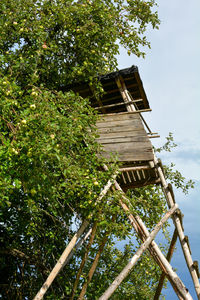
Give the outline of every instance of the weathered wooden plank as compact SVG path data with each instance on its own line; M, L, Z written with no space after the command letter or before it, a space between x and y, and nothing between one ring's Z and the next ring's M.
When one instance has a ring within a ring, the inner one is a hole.
M123 136L125 137L109 138L98 138L97 141L103 145L105 144L109 144L114 143L112 144L119 143L124 143L131 142L135 143L140 142L148 142L148 140L147 136L141 136L129 137Z
M152 147L151 143L145 131L139 114L137 113L135 114L126 113L122 114L117 114L103 115L101 119L97 122L97 126L99 135L97 141L102 144L103 150L106 151L102 153L103 156L109 158L111 154L117 155L119 161L127 162L142 161L148 161L153 160L153 156ZM137 181L144 177L142 174L138 174Z
M135 151L131 153L125 153L118 155L118 160L121 162L128 162L145 161L152 161L153 155L152 151L148 152L150 151L144 152L146 151ZM101 153L103 157L108 158L112 157L111 156L109 152L104 152L102 153Z
M148 141L143 141L145 142L140 142L134 143L130 142L124 143L111 143L103 145L106 151L112 151L125 152L129 150L130 151L140 150L141 151L146 149L150 149L151 152L152 150L151 143Z
M146 179L146 174L148 173L144 171L148 170L152 168L148 165L142 165L144 166L140 165L136 165L138 166L120 167L119 171L120 169L120 172L128 172L132 174L134 171L139 170L143 170L144 172L144 176Z
M132 114L125 112L127 113L121 114L120 113L114 114L107 114L101 115L100 119L99 120L98 122L97 120L97 125L100 122L109 122L121 120L136 119L140 119L140 117L139 113L136 113Z
M130 126L122 126L118 127L110 127L100 128L99 127L98 132L100 135L103 134L107 133L108 134L116 132L123 132L134 131L134 128ZM143 125L137 124L135 126L135 130L138 130L143 129L142 126Z
M146 134L143 129L137 129L139 130L135 130L124 132L119 132L107 133L103 133L99 134L99 138L102 139L113 138L117 138L130 137L143 136L145 135L146 137Z
M143 127L142 123L140 119L128 119L126 120L121 120L106 122L99 122L97 123L97 127L98 129L111 127L128 126L132 126L133 129L136 126L140 126L140 127L142 126Z

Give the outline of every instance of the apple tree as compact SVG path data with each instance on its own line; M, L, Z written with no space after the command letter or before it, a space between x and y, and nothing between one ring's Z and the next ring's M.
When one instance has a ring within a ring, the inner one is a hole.
M70 90L66 91L66 87L79 82L88 82L98 94L103 92L97 80L98 76L117 69L116 55L119 51L119 45L123 46L130 53L144 57L144 47L151 47L144 33L149 25L158 29L159 21L154 0L112 0L17 0L0 0L0 98L0 171L1 243L0 294L3 299L32 299L41 286L73 234L81 220L88 219L93 229L96 225L96 232L94 240L88 248L88 257L73 296L77 297L95 255L102 246L101 256L98 266L86 293L88 300L100 296L105 286L127 261L137 245L132 242L128 243L123 250L119 250L116 244L117 239L121 240L128 235L134 236L133 231L117 203L119 195L109 193L99 205L95 204L97 197L109 178L117 169L117 163L110 164L108 172L102 172L102 165L108 161L99 156L100 147L96 142L96 129L95 124L98 116L90 106L88 99L84 99ZM147 266L145 272L141 262L137 267L137 276L133 274L122 285L113 299L130 299L130 295L135 295L135 299L150 299L159 275L158 268L152 263L147 263L150 259L147 253L143 261ZM75 279L85 252L85 244L76 253L68 265L57 278L47 294L47 299L65 299L71 295ZM140 194L140 212L144 213L141 207L146 205L144 199L150 195L157 207L154 214L149 214L149 228L155 224L162 214L165 208L164 202L159 198L160 192L155 197L153 188L149 187L136 192ZM130 196L135 204L134 192ZM139 283L143 288L138 290Z

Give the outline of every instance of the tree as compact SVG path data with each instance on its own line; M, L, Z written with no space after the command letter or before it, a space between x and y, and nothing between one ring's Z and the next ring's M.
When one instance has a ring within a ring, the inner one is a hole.
M128 53L144 56L144 52L141 47L150 45L145 36L145 31L148 25L158 29L159 21L155 8L156 4L154 0L145 1L139 0L115 1L101 0L90 1L56 0L46 1L26 0L20 1L2 0L0 4L1 21L0 28L0 93L1 97L0 108L0 164L1 246L0 295L5 299L31 299L40 287L73 233L81 219L88 219L93 227L94 222L98 224L94 242L89 249L89 253L80 282L82 283L98 250L106 233L108 237L95 274L87 290L87 298L92 299L101 295L105 287L104 282L109 283L133 253L137 244L130 243L126 245L124 250L119 251L116 245L116 238L121 240L128 235L133 236L133 231L117 204L118 194L109 194L99 205L95 205L95 201L104 185L117 168L117 164L110 165L108 172L103 172L101 167L106 161L98 155L100 147L95 141L96 135L95 123L98 117L89 104L89 100L84 98L65 88L77 82L87 81L93 88L97 94L103 92L97 78L101 75L116 69L117 65L116 56L120 44L127 49ZM151 298L159 274L158 267L152 263L148 264L151 259L147 254L130 275L113 297L113 299L129 299L134 294L136 299ZM133 206L137 198L138 210L145 215L150 229L157 222L165 208L163 200L153 194L155 188L148 187L131 192ZM86 247L82 246L65 270L58 276L48 294L46 299L62 299L70 295L78 268ZM156 203L156 209L150 216L151 206L145 208L147 195ZM80 284L75 295L80 293ZM142 264L146 264L146 269L142 268ZM140 291L137 286L143 287Z

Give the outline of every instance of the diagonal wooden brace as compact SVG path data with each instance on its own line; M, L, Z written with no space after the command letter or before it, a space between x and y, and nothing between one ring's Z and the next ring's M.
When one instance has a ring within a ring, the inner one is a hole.
M166 258L168 261L169 262L170 262L175 248L175 246L177 239L178 236L177 229L175 229L173 235L168 252ZM157 288L156 292L154 296L154 300L159 300L160 295L163 287L164 281L166 275L165 272L162 272Z
M89 223L86 219L82 224L78 231L73 237L72 239L67 246L62 254L54 267L43 285L37 294L34 298L34 300L41 300L52 283L58 274L62 269L66 263L67 260L70 254L75 246L77 241L79 238L83 233L87 227L88 227ZM114 181L117 175L118 174L116 174L112 176L111 180L108 181L104 188L101 192L96 202L96 204L101 201L101 200L107 193L113 184L113 179Z
M144 242L136 252L135 254L129 262L109 287L99 299L100 300L106 300L111 296L121 283L127 276L128 275L143 253L154 239L159 231L163 225L174 212L177 208L178 207L176 203L173 208L170 209L158 223L155 227L153 231L152 231ZM188 299L190 299L189 296Z

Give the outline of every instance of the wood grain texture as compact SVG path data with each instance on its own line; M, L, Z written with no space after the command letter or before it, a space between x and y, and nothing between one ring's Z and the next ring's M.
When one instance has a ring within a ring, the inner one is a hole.
M97 140L103 147L102 155L107 158L110 158L111 154L117 155L119 161L125 162L144 161L148 161L153 159L153 155L152 146L150 141L144 128L139 114L125 114L121 115L118 114L114 115L104 115L97 123L97 125L99 136Z
M122 114L118 113L114 114L107 114L101 115L101 117L99 121L98 120L97 124L103 122L110 122L114 121L129 120L127 119L134 120L140 120L140 118L139 113L132 113L134 114L126 113Z

